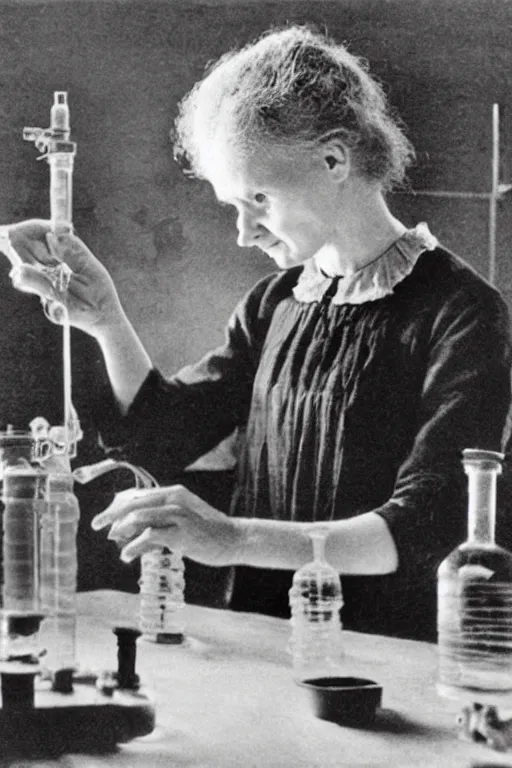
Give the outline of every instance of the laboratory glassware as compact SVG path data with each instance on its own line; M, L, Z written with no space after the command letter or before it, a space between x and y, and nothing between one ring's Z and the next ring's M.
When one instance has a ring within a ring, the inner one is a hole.
M495 542L497 476L502 472L503 455L492 451L469 449L463 451L463 466L468 479L468 539L450 553L438 568L438 690L441 695L473 701L496 703L502 696L512 695L512 554Z
M339 574L325 559L325 545L328 529L324 526L312 526L308 533L313 545L313 559L295 572L289 594L291 632L290 647L295 678L301 680L332 675L339 666L342 656L342 629L340 613L343 603L341 582Z

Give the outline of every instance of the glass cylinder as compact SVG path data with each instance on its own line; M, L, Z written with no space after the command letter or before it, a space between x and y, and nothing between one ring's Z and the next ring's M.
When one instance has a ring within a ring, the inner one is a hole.
M9 425L5 431L0 431L0 481L3 477L4 468L10 466L30 466L34 458L35 452L35 445L31 432L24 430L15 430Z
M139 581L140 591L140 629L145 640L160 643L179 643L183 641L185 626L184 610L185 606L184 591L185 587L184 568L184 563L181 552L164 548L143 554L141 558L141 576Z
M47 506L41 519L40 540L40 551L41 605L46 617L41 626L41 640L47 651L43 661L44 666L52 672L65 668L73 668L77 665L76 654L76 625L77 547L77 533L80 513L78 501L73 490L73 478L71 473L50 472L48 476L49 489Z
M29 657L39 656L42 650L38 629L44 612L41 599L41 576L40 539L41 521L47 509L47 475L39 469L31 467L10 466L3 469L2 562L2 575L0 625L0 657L1 661L25 660Z
M495 526L497 478L501 471L503 455L496 452L472 449L463 451L463 466L468 479L468 538L443 561L438 570L438 691L445 696L474 700L496 702L496 697L512 694L512 554L495 543Z
M12 646L9 627L14 621L13 616L32 611L39 615L39 623L44 615L37 637L38 653L43 653L42 666L51 673L76 666L76 622L77 534L79 515L78 501L73 491L73 480L67 454L54 455L46 436L34 437L34 431L15 430L10 427L4 432L0 432L0 477L3 481L2 572L3 606L2 634L4 647ZM14 589L19 602L13 602ZM2 659L12 651L4 650Z

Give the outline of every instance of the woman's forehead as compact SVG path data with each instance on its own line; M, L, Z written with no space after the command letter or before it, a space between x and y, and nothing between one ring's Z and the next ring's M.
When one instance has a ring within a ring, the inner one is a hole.
M209 153L204 162L205 176L214 188L218 198L222 200L237 196L236 191L268 189L274 188L278 189L299 182L311 166L311 156L290 147L289 151L269 145L258 147L243 151L228 146Z

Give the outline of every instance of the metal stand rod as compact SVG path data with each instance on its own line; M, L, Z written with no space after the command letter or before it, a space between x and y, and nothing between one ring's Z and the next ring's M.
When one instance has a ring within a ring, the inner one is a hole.
M440 190L420 190L400 191L396 194L443 198L489 200L488 259L488 279L491 284L495 284L496 274L497 209L499 202L505 194L512 190L512 184L499 182L500 162L500 124L499 105L495 102L492 107L492 148L491 171L491 192L483 192Z
M489 252L488 277L491 284L494 284L496 275L496 242L497 220L497 204L499 197L499 165L500 161L499 128L499 106L495 102L492 109L492 151L491 174L492 181L489 202Z

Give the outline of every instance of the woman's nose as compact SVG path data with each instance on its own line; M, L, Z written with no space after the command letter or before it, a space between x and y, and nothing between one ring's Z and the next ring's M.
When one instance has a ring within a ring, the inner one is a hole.
M257 245L263 231L262 225L258 223L256 215L247 209L239 211L236 224L238 232L237 243L239 247L249 247Z

